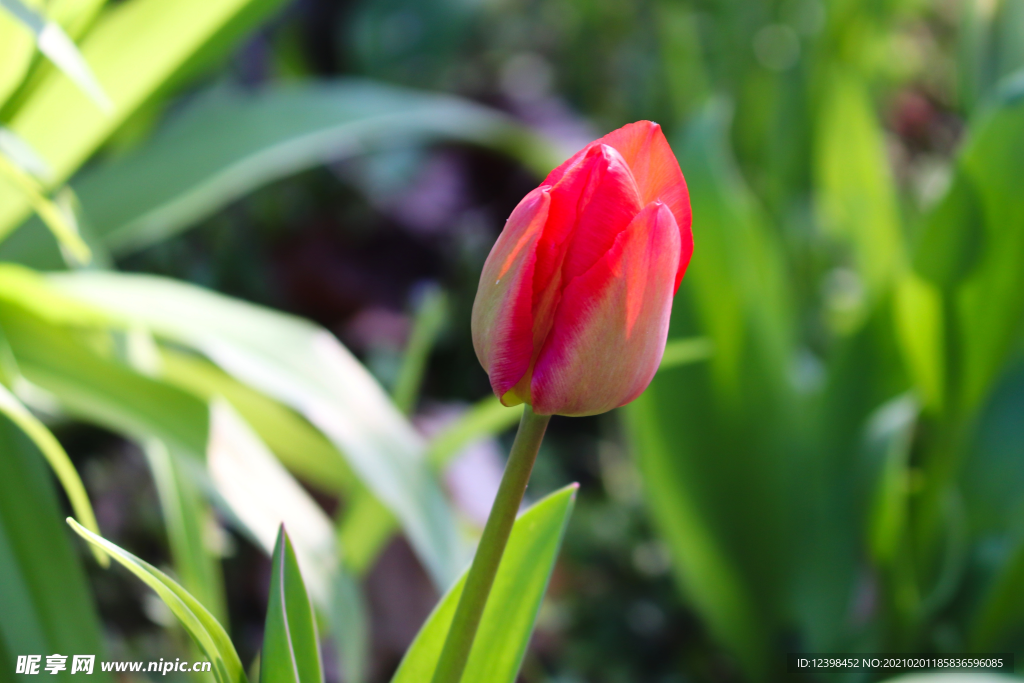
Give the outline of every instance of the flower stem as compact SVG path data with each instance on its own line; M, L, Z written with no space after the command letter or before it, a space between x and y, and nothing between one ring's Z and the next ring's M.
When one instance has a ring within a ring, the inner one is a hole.
M527 404L524 410L518 431L492 508L488 518L433 677L433 683L458 683L462 677L482 615L529 479L541 443L550 419L549 415L536 415Z

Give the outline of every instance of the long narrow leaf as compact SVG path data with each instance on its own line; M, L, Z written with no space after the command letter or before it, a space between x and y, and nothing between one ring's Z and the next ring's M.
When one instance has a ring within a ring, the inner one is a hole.
M63 246L81 263L88 263L91 258L91 251L80 236L74 218L46 196L41 185L24 170L15 165L8 157L0 152L0 177L6 178L22 195L44 222L59 242Z
M112 105L89 66L74 43L57 23L47 18L19 0L0 0L0 5L6 9L22 23L34 36L39 50L101 108L105 111L111 109Z
M55 437L7 388L0 384L0 413L4 414L26 434L36 445L44 456L56 475L68 497L74 511L83 521L84 525L95 533L99 533L99 527L83 484L68 455ZM107 560L104 554L96 552L97 560L106 567Z
M144 450L156 487L166 529L175 572L185 589L195 596L218 620L224 620L227 614L223 581L217 557L210 552L204 542L207 524L212 522L212 513L193 479L188 476L174 456L161 441L151 439L144 443Z
M49 162L56 182L66 180L138 107L149 99L200 50L218 35L221 30L253 4L254 0L134 0L110 7L97 21L80 45L82 54L113 104L109 112L103 112L86 99L76 86L58 72L47 77L34 91L9 122L9 127L30 144ZM8 182L0 182L0 240L27 218L31 204Z
M329 333L306 321L227 298L195 287L155 277L82 272L51 277L58 288L124 318L129 325L138 324L151 329L154 334L197 348L232 375L299 411L337 446L366 485L394 512L431 576L439 586L450 586L465 558L453 512L424 456L424 444L369 374Z
M15 678L15 655L34 653L92 653L101 659L105 656L101 624L89 592L89 585L67 528L61 524L61 505L50 475L32 445L13 424L0 415L0 570L0 665L6 673L4 680ZM92 677L101 683L109 683L112 677L97 666Z
M67 522L75 532L92 545L105 552L154 590L170 609L211 662L213 671L218 683L246 683L247 679L237 654L225 630L202 604L169 577L158 569L98 535L94 534L69 517Z
M543 175L558 162L548 144L501 113L465 100L363 81L343 80L330 83L277 86L254 92L215 89L197 100L148 144L134 153L86 174L74 185L98 234L116 254L135 250L185 229L234 200L270 182L320 164L372 150L449 139L488 145L518 156Z
M534 505L516 520L491 591L462 679L462 683L512 683L516 680L551 573L560 548L566 525L574 507L577 485L573 484L550 495ZM391 683L420 683L431 680L464 584L464 576L442 599L410 647Z

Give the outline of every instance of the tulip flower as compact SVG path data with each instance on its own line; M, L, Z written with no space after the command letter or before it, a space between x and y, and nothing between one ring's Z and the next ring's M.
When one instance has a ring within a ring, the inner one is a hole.
M672 302L693 251L688 191L677 162L657 124L643 121L624 126L587 146L556 169L515 208L485 264L472 314L473 345L497 396L506 405L527 404L498 491L461 594L431 683L459 683L551 414L594 415L628 403L645 390L658 368L665 348Z
M677 162L658 124L642 121L625 126L588 145L556 169L514 209L483 268L472 316L473 345L496 394L505 406L528 403L538 415L593 415L631 402L645 390L656 372L666 345L672 301L692 255L691 212L686 184Z

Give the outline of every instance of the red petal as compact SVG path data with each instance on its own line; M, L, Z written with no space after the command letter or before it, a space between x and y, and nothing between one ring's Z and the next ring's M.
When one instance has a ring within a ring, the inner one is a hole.
M594 147L605 144L615 148L622 156L631 169L640 192L643 206L659 199L670 207L679 228L683 246L680 263L676 275L676 289L681 281L692 253L692 235L691 230L692 216L687 186L677 161L659 125L649 121L639 121L622 127L589 144L549 174L543 184L553 185L563 178L571 167L579 163Z
M665 347L674 291L675 276L680 257L680 231L669 208L660 202L646 206L619 236L610 250L589 270L567 283L563 291L551 331L535 363L531 384L531 394L534 410L542 414L584 415L601 413L629 402L645 390L656 371Z
M513 211L484 265L472 313L471 325L474 348L481 364L488 373L493 390L500 399L528 372L534 349L533 300L533 283L537 242L547 221L550 198L548 188L540 187L528 194Z
M564 283L589 269L608 252L617 237L630 223L642 207L638 190L627 165L617 151L605 145L592 146L580 162L566 171L562 178L551 190L551 204L545 229L537 249L538 257L534 280L534 298L535 348L539 349L550 328L550 321Z

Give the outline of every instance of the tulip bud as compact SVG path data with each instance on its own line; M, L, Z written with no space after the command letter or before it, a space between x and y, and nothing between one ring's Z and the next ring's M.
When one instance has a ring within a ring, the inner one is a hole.
M677 162L658 124L642 121L625 126L588 145L556 169L514 209L484 266L472 314L472 333L477 357L487 372L493 389L504 405L530 404L537 414L588 415L602 413L632 401L646 389L660 364L667 338L672 301L693 251L688 190Z

